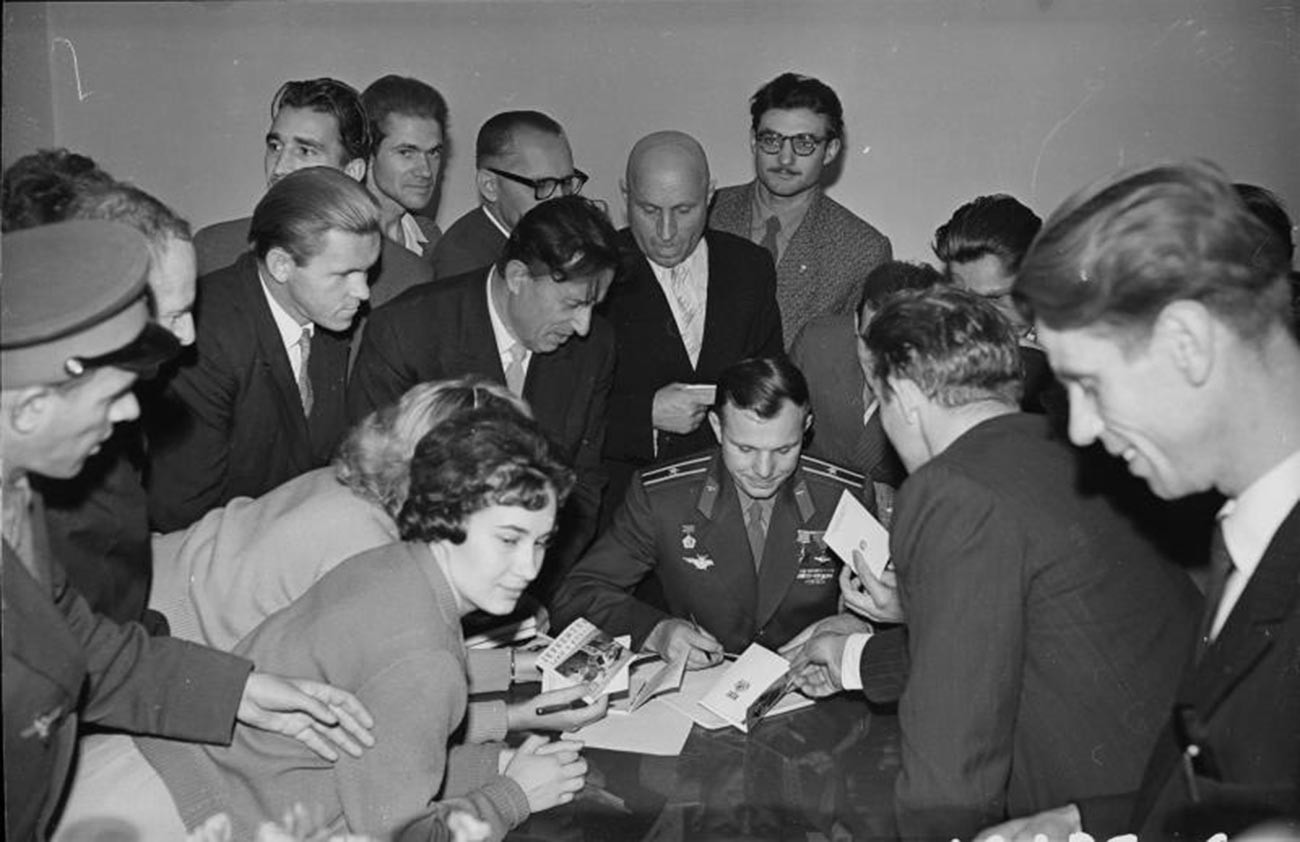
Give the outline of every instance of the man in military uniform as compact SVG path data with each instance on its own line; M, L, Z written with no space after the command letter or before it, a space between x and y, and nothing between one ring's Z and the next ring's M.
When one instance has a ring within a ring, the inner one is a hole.
M119 625L91 611L49 550L40 495L30 487L30 474L71 480L111 433L114 424L135 418L140 410L131 390L137 376L170 358L180 346L174 336L149 320L144 287L150 256L143 236L121 224L77 220L4 235L3 317L0 321L0 481L3 516L3 751L5 799L4 839L45 839L58 815L75 748L79 720L131 732L213 743L229 743L235 722L296 737L330 760L338 759L332 744L359 755L359 741L371 744L369 716L353 695L319 683L256 673L248 660L177 639L149 637L138 623Z
M553 602L558 627L583 616L611 634L631 633L633 646L653 650L670 659L686 655L692 669L715 663L726 653L739 653L753 641L775 650L813 622L837 612L839 561L824 545L823 533L843 490L861 496L863 476L801 454L804 436L811 422L807 384L801 372L785 358L750 358L723 371L709 418L721 447L644 471L636 477L610 528L574 568ZM662 588L666 610L640 599L633 590L653 573Z

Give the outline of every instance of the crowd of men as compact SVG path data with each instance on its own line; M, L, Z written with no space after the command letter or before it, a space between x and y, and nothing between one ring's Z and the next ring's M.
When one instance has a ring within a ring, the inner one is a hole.
M807 695L852 691L899 709L903 753L894 809L903 838L1141 833L1143 838L1197 838L1300 818L1300 365L1291 223L1275 196L1199 162L1117 173L1071 197L1045 221L1008 194L974 197L936 228L938 267L894 261L888 237L823 192L824 174L844 149L844 112L835 91L817 79L784 72L750 99L753 181L716 190L704 147L684 131L655 131L631 145L622 184L628 227L616 232L602 204L588 199L564 127L540 111L503 111L482 124L474 149L479 204L441 232L433 220L449 111L440 93L420 80L386 75L361 92L330 78L286 82L273 96L264 163L267 188L248 217L192 231L166 204L63 149L28 154L5 171L3 189L4 764L7 838L43 838L55 829L80 727L87 724L194 741L229 742L233 727L263 728L301 739L328 758L366 750L369 714L345 689L255 672L245 659L168 637L168 618L148 608L152 533L182 531L231 501L258 497L330 461L348 429L424 382L478 374L519 396L578 476L535 588L557 628L580 616L657 654L703 668L756 642L787 655ZM891 566L883 577L825 547L827 522L845 492L889 526Z

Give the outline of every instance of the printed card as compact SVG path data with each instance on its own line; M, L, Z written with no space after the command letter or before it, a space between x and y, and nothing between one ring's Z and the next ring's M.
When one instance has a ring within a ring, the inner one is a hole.
M755 642L749 646L734 663L730 665L717 682L698 702L704 708L744 732L778 702L789 689L789 661Z
M584 701L591 703L601 696L627 689L628 667L633 657L627 641L614 638L581 617L572 623L538 658L537 665L542 674L542 692L583 684L587 689L583 696Z
M853 565L853 551L857 550L862 555L867 567L876 578L882 578L890 557L888 532L850 492L844 491L834 512L824 536L825 543L847 564Z

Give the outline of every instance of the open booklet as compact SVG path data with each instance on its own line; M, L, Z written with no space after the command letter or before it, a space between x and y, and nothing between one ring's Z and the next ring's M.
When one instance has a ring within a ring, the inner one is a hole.
M598 727L602 733L618 728L617 719L633 725L644 707L661 702L707 730L730 725L746 732L763 717L812 705L814 701L795 691L788 660L758 644L751 644L735 661L688 673L685 657L665 662L653 653L632 654L627 638L614 638L584 619L575 620L538 658L543 692L581 684L587 686L582 700L590 704L602 695L610 695L609 717ZM613 734L611 748L619 748L617 734Z
M814 701L800 694L794 688L794 677L790 672L790 662L778 654L754 642L736 661L725 668L698 702L699 706L721 719L722 723L731 725L746 733L765 716L811 705ZM696 719L697 723L709 727L706 723Z

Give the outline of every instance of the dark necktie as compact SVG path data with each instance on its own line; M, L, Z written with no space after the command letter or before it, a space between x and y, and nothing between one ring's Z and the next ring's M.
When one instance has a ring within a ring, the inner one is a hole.
M760 501L752 501L749 506L747 526L747 533L755 569L760 568L765 541L765 533L762 516L762 507Z
M313 401L313 393L309 373L309 363L312 337L312 333L308 327L304 327L298 342L300 353L300 363L297 381L305 416L310 417Z
M779 259L777 237L781 228L781 224L779 218L774 215L767 219L764 235L760 245L769 251L775 264Z
M1211 643L1214 622L1228 581L1235 568L1224 539L1221 520L1215 526L1213 533L1210 552L1210 576L1198 639L1196 659L1198 663Z

